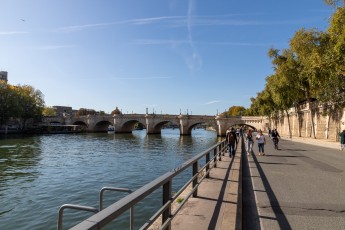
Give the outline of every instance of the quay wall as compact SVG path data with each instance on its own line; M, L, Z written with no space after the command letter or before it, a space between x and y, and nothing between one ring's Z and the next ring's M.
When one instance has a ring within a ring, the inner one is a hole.
M305 104L298 109L292 108L288 111L291 131L292 137L297 137L314 138L312 130L312 117L314 122L315 132L315 139L325 139L333 141L338 141L340 132L345 129L345 110L339 113L330 115L325 114L322 107L315 104ZM272 129L276 128L281 136L285 136L289 137L289 126L288 117L286 113L282 113L277 120L270 119L270 126ZM310 111L309 107L312 107L312 112Z

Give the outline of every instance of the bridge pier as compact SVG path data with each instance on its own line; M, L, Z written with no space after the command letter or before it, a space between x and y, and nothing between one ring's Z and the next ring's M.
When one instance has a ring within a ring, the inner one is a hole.
M181 115L179 116L180 122L179 124L180 128L180 135L191 135L192 128L189 123L189 118L187 114L187 116Z

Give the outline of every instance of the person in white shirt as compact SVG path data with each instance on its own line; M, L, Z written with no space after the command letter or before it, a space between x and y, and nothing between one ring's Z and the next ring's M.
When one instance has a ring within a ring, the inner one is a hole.
M265 138L261 130L260 130L256 136L256 140L258 140L259 155L263 154L261 155L265 156L264 150L264 146L266 142L265 139Z

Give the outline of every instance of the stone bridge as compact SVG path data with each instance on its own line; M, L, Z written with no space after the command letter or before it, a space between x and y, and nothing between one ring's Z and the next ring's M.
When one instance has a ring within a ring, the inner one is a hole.
M245 125L257 129L265 130L270 125L266 117L242 116L223 117L219 116L193 115L170 115L148 114L122 114L118 115L98 115L76 116L52 117L45 117L42 122L53 124L51 123L69 125L80 125L84 127L87 132L106 132L109 125L115 126L115 133L130 133L134 130L137 123L141 123L146 129L146 134L160 134L163 126L168 123L172 124L180 128L180 135L191 135L193 128L198 125L201 124L211 127L216 131L218 136L225 136L226 130L230 127L237 125Z

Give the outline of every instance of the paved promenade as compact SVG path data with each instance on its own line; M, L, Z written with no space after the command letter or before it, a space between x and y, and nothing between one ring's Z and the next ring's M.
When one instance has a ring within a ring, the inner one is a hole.
M257 156L257 142L254 146L253 153L248 157L244 154L241 162L241 147L237 148L236 156L232 159L226 154L216 168L211 169L210 178L204 180L199 187L199 192L197 198L190 198L172 223L172 229L189 229L193 230L214 229L244 229L248 230L269 229L345 229L345 173L345 152L340 152L339 143L326 140L303 138L288 138L282 137L279 146L280 150L274 150L272 142L266 135L267 142L265 146L266 156Z
M244 188L247 192L244 196L255 197L254 204L249 199L244 204L244 219L251 214L250 222L255 224L244 225L244 229L274 229L330 229L334 230L339 229L345 229L345 153L339 150L340 143L323 140L319 140L303 138L283 138L279 143L279 150L274 150L272 141L269 138L265 148L266 156L258 156L258 151L257 146L254 146L253 153L249 157L245 156L242 163L246 165L250 172L247 176L252 184Z
M234 158L230 158L227 153L222 158L220 162L218 162L217 167L212 169L210 173L210 177L205 179L199 186L198 195L195 199L192 196L174 219L172 225L172 229L184 230L182 229L194 230L213 229L222 230L241 229L241 209L242 205L241 194L241 161L241 148L238 147Z

